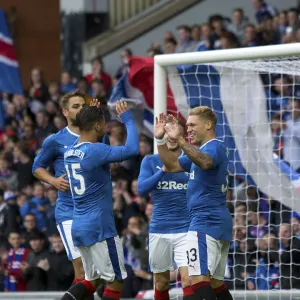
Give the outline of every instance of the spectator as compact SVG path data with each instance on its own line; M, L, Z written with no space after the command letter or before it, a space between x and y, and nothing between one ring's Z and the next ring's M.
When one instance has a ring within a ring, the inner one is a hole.
M9 168L7 160L3 157L4 158L0 158L0 180L7 188L11 190L16 191L18 186L18 178L16 173L10 168Z
M106 91L109 92L111 88L111 80L110 76L106 73L104 72L103 63L101 57L98 56L92 60L92 73L86 75L87 81L88 79L88 84L91 84L94 79L98 79L103 80Z
M224 18L220 15L214 15L209 18L209 23L212 30L211 41L210 45L210 49L220 49L220 38L223 33L227 31L226 30L224 22Z
M232 17L232 23L229 24L227 28L227 29L235 35L239 40L243 40L244 36L244 29L247 24L247 21L244 15L244 10L240 8L237 8L233 10Z
M48 100L49 96L48 89L44 81L43 75L42 71L38 68L33 68L31 72L30 82L29 91L28 93L30 98L33 99L40 101L41 103L45 103Z
M129 58L133 55L131 50L130 48L126 48L122 50L120 56L121 64L118 69L115 76L116 78L120 78L125 72L127 67L128 67Z
M293 8L292 8L288 11L287 16L287 21L288 25L286 29L286 33L288 34L295 33L297 29L298 29L300 25L299 20L299 15L297 9Z
M175 39L170 39L165 41L164 49L164 53L167 54L171 54L176 52L176 47L177 43Z
M141 284L140 289L148 289L152 288L152 274L147 272L148 268L148 252L146 249L146 239L147 235L143 221L141 217L134 216L129 219L126 233L123 238L124 255L125 263L129 265L134 270L136 277L140 278Z
M235 36L230 32L224 32L220 37L220 48L222 49L226 49L237 48L238 46L238 42Z
M72 79L70 73L65 71L66 72L62 72L61 76L61 80L60 87L61 92L66 93L68 93L76 89L76 84L72 82Z
M69 261L62 241L60 236L57 232L52 234L51 239L51 247L52 249L49 254L46 258L42 259L38 262L37 267L41 269L46 272L47 280L47 291L64 291L68 289L72 284L74 277L73 264Z
M34 134L34 127L31 125L25 125L23 132L23 139L27 144L29 148L29 153L31 153L31 154L36 150L37 146L37 140Z
M263 214L259 211L257 211L257 204L252 202L249 206L249 210L247 215L248 221L248 233L250 238L259 238L263 236L264 234L268 233L270 229L267 225L267 221L263 216Z
M67 125L67 123L65 117L61 115L56 115L53 120L53 122L55 126L57 131L59 131L66 127Z
M26 146L28 146L23 142L22 142L15 145L13 154L14 156L14 169L16 170L17 174L18 185L18 189L21 190L26 186L28 185L32 185L34 181L32 175L32 165L33 163L30 156L28 154L28 150Z
M191 28L186 25L181 25L177 27L177 30L179 39L178 44L176 48L176 52L178 53L191 52L196 50L197 46L197 42L191 39Z
M44 244L45 242L43 233L32 232L29 237L30 246L32 250L29 254L26 261L21 265L22 271L22 278L27 281L27 291L45 291L47 287L47 275L45 271L41 266L45 266L43 264L47 258L48 260L49 255L48 251L44 249Z
M276 15L277 14L277 10L272 6L268 4L263 0L252 0L253 6L256 11L255 14L255 16L257 23L261 23L263 19L265 16L272 17Z
M8 208L4 200L4 194L3 190L0 189L0 245L4 243L5 243L7 235L8 214Z
M57 229L56 224L55 213L55 209L57 197L57 190L50 186L47 192L47 197L49 201L45 208L46 223L47 231L47 235L48 237L51 236L56 233Z
M280 12L278 20L278 28L281 39L282 39L285 34L286 34L287 30L288 23L287 18L287 11L284 10Z
M249 25L245 26L244 33L244 40L242 41L242 45L245 47L251 47L258 46L259 44L257 37L256 28L253 24L247 24Z
M170 39L175 39L175 37L173 33L174 32L168 31L164 32L164 34L163 38L164 42L165 42Z
M281 289L300 289L300 271L299 267L300 261L300 240L295 237L292 237L291 226L290 224L283 223L280 225L279 236L280 242L279 261L281 262L280 267L280 274L281 276L280 281Z
M200 42L201 38L201 27L198 25L196 24L192 26L191 31L191 37L194 41L199 42Z
M51 123L50 122L50 118L49 114L44 111L41 111L36 114L36 120L37 124L36 135L38 148L39 146L40 148L45 138L51 134L56 132L56 130L55 126Z
M259 258L257 264L254 274L254 282L256 289L261 290L270 290L279 289L279 277L280 277L278 264L279 260L278 255L278 246L276 240L276 236L273 234L267 234L262 237L258 239L258 248L259 252L258 254Z
M298 172L300 172L300 115L300 99L295 99L292 101L290 101L289 106L291 113L290 118L285 122L283 134L284 142L284 150L283 157L284 155L284 160L290 164L292 168Z
M77 89L86 94L91 94L92 91L90 87L89 88L89 84L88 81L86 77L80 77L77 82Z
M275 30L273 28L273 20L272 16L264 16L260 24L257 28L260 39L262 45L269 45L274 44L272 45L279 44L281 41L280 34L278 30L279 29Z
M25 244L29 246L30 242L30 237L32 234L33 233L39 233L39 232L36 226L36 218L34 214L30 213L27 213L23 219L24 225L24 230L22 233L22 239L23 239ZM22 201L20 200L18 199L18 201ZM21 196L24 197L24 196L25 195ZM25 196L26 198L26 195Z
M18 126L17 119L17 113L15 105L9 102L6 108L5 125L8 126L13 130L17 130Z
M234 284L233 282L234 289L245 290L246 286L246 279L249 275L254 273L255 268L255 264L254 260L256 256L255 251L255 246L252 240L243 239L239 243L239 247L234 251L232 255L230 255L232 262L232 266L233 276Z
M34 214L36 218L37 226L38 230L41 231L45 232L46 230L46 220L45 215L46 207L49 203L49 200L45 197L44 196L44 189L42 184L38 182L37 181L34 185L33 196L27 203L25 203L20 211L23 218L26 214L30 213Z
M54 118L59 112L59 103L55 101L51 100L49 100L46 102L45 109L46 113L48 113L50 122L52 123Z
M51 100L55 102L58 102L60 98L60 96L61 96L59 83L55 81L51 81L49 84L48 90L49 92L49 100Z
M21 238L19 232L11 232L9 235L8 240L11 247L8 254L7 264L6 268L7 270L7 274L5 280L5 290L9 292L17 292L26 291L26 280L22 276L22 269L23 265L26 261L30 252L29 249L21 245Z

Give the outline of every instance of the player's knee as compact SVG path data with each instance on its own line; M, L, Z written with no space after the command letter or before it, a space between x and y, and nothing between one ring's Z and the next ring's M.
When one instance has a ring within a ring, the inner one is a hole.
M161 292L169 289L169 280L167 278L161 277L157 277L159 278L155 278L155 287L157 290Z
M188 269L187 267L182 267L178 270L180 271L181 283L183 288L184 288L191 285L190 276L189 278Z

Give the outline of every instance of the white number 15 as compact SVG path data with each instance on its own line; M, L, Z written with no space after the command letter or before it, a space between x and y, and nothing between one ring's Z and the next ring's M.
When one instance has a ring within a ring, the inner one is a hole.
M75 164L71 164L72 175L74 179L78 180L80 184L79 183L79 187L75 186L74 188L74 192L78 195L82 195L84 194L86 189L85 184L84 177L76 172L76 171L80 169L80 164L78 163L73 163ZM71 178L69 168L68 164L67 166L66 164L65 166L68 176L70 180ZM72 192L72 188L71 181L69 180L71 190Z

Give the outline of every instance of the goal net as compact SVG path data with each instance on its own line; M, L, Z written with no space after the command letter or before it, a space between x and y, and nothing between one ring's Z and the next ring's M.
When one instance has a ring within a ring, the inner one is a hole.
M154 68L154 112L156 116L161 112L166 111L187 120L189 108L201 105L209 106L216 112L218 119L216 131L218 138L224 141L229 150L230 166L230 177L228 189L228 205L233 217L234 230L225 275L226 284L233 292L235 299L300 299L300 294L291 289L300 289L300 61L298 55L300 48L298 44L254 48L214 51L202 53L190 53L156 56ZM180 283L178 279L174 285L180 293Z

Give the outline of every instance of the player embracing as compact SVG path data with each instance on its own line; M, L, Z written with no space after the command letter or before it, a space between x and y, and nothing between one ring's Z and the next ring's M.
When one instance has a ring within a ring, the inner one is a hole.
M71 287L61 299L78 300L94 293L101 278L107 282L102 299L119 299L120 297L123 279L127 276L124 264L123 249L116 230L113 211L112 192L112 185L109 164L122 161L138 155L139 151L139 139L132 115L128 109L126 102L121 101L116 104L117 113L127 128L127 139L124 146L110 146L97 142L104 132L105 122L103 111L96 107L85 107L76 115L76 122L80 131L80 136L73 146L67 149L64 155L65 166L68 176L74 204L72 234L74 244L80 251L85 273L86 279Z
M71 234L71 230L73 215L73 204L71 192L69 188L69 184L65 177L66 177L66 172L64 164L64 153L67 147L72 145L79 137L79 130L75 121L76 115L86 104L85 94L77 90L72 92L65 94L61 101L62 111L67 120L68 126L56 133L46 138L39 153L35 158L32 170L35 177L41 181L48 183L58 190L58 198L56 204L55 213L56 223L67 253L69 261L72 261L74 269L75 277L74 284L85 278L79 250L74 246ZM47 168L53 164L55 175L50 174ZM95 106L99 105L98 100L94 100L90 103Z
M226 199L228 175L228 159L227 150L222 141L216 140L215 129L217 122L216 114L207 106L199 106L190 110L187 122L187 130L191 143L187 143L182 135L181 129L176 119L170 115L167 124L165 114L160 114L159 119L156 118L155 133L159 154L165 169L169 172L181 172L185 171L190 173L187 191L187 198L191 219L187 238L188 268L195 299L210 300L232 300L232 296L224 283L224 277L226 264L232 232L232 219L229 211L226 206ZM177 142L186 155L177 158L168 148L164 137L166 131L169 138Z
M155 292L154 299L161 300L169 299L169 291L170 272L173 268L174 260L180 272L184 296L186 298L193 293L190 286L187 263L186 242L186 238L190 220L187 204L186 194L189 172L167 173L162 170L163 164L158 154L146 156L143 160L138 180L138 190L139 194L144 195L151 194L154 207L149 229L149 265L151 270L154 274ZM178 141L171 141L165 133L166 144L168 149L176 159L182 155L182 151L177 142ZM185 135L185 123L181 119L177 119L181 131L181 135Z

